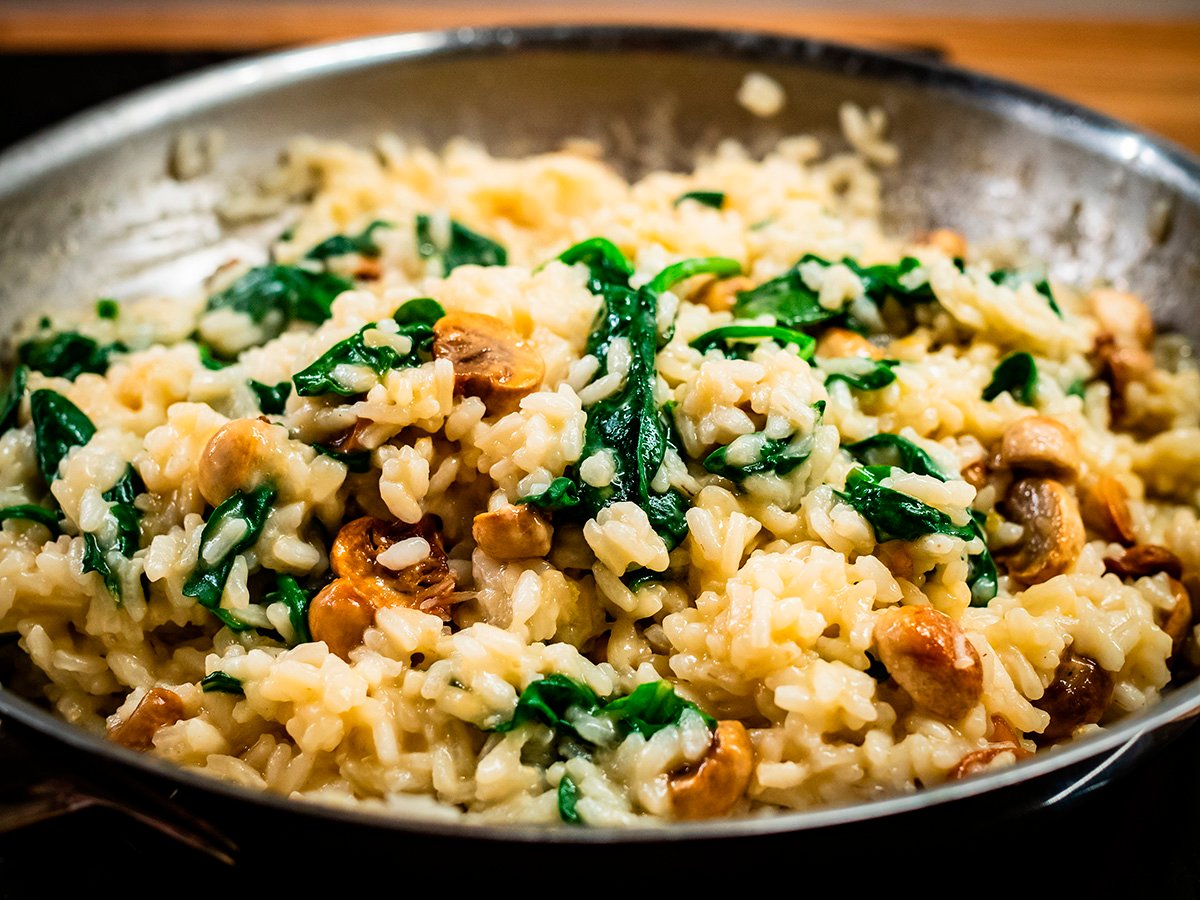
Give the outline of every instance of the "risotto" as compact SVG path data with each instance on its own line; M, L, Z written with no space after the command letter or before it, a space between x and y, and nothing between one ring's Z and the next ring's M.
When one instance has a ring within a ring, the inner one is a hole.
M27 323L0 411L0 625L19 648L21 690L44 699L66 720L134 749L258 790L415 816L605 826L768 813L911 791L1020 761L1152 703L1193 653L1192 580L1200 570L1200 378L1181 342L1158 337L1142 300L1106 285L1053 283L1026 261L970 245L954 232L893 236L882 231L880 166L894 162L881 115L847 108L842 118L852 152L828 153L812 138L786 138L761 160L728 143L686 173L658 171L630 184L586 144L517 160L460 141L437 152L385 138L370 150L298 138L262 184L228 197L227 216L291 209L294 221L258 259L232 260L188 298L108 300Z

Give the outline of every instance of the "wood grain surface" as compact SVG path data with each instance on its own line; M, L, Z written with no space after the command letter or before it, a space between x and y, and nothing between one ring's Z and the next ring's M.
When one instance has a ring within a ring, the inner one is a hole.
M85 3L9 0L0 3L0 53L23 52L254 50L385 32L480 25L585 22L678 24L776 31L880 47L925 48L939 50L949 62L1045 89L1154 131L1200 152L1200 14L1193 18L1062 18L841 13L751 0L723 5L669 0L650 4L622 0L585 6L562 2L482 5L458 2L379 3L362 0L338 3L308 0L168 2L97 0Z

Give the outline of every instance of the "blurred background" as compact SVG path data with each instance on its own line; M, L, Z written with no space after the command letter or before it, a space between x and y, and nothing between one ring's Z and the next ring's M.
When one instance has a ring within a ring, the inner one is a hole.
M0 122L0 143L6 143L107 96L236 55L298 44L393 31L505 24L599 22L665 23L757 29L804 35L926 55L1054 92L1149 129L1195 151L1200 151L1200 0L839 0L508 0L50 0L0 0L0 85L38 85L34 102L9 103Z
M517 0L503 3L475 0L0 0L1 148L90 105L165 78L242 55L313 42L402 30L587 22L678 24L765 30L841 41L940 60L1047 90L1116 116L1200 153L1200 0L801 0ZM1093 885L1099 895L1200 897L1200 729L1195 729L1119 782L1016 823L967 823L958 848L986 839L1001 859L1030 856L1047 867L1045 888ZM137 878L120 883L147 896L156 881L184 871L194 878L226 876L218 865L106 810L94 810L0 838L0 896L45 896L43 875L52 864L59 888L93 888L119 857L137 860ZM47 849L66 846L76 851L70 866L56 865ZM1123 852L1106 858L1106 843L1119 833ZM479 859L481 869L510 862ZM962 823L946 821L945 831L953 835ZM1010 881L985 868L978 873Z

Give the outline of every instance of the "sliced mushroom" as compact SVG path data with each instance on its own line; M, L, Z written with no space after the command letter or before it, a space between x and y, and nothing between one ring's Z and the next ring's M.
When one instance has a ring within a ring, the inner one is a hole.
M960 233L952 229L944 228L938 228L928 233L922 242L926 245L940 250L947 255L953 258L962 258L966 256L968 247L965 237Z
M327 442L326 446L330 449L340 453L351 453L371 449L362 444L362 438L367 429L374 423L370 419L358 418L353 426Z
M552 541L553 529L543 516L534 509L525 504L515 504L474 516L472 531L475 540L481 549L496 560L509 560L544 556L549 553Z
M108 730L107 736L110 740L134 750L144 751L152 748L154 736L160 728L173 724L186 716L183 700L174 691L156 687L147 692L130 715L123 721Z
M715 312L731 310L736 301L738 293L750 290L754 287L753 281L746 276L739 275L727 278L710 277L702 281L699 287L687 297L691 302L705 305Z
M533 344L521 339L513 329L495 317L479 313L453 312L438 320L434 326L435 337L432 352L435 357L449 359L454 365L456 394L482 398L489 413L493 415L503 415L517 409L522 398L536 390L541 384L545 369L541 354Z
M1080 466L1080 453L1075 437L1065 424L1055 419L1042 416L1029 416L1016 421L1004 431L998 456L1003 463L1012 469L1054 478L1064 482L1071 482L1077 477Z
M1011 757L1013 762L1019 759L1018 753L1019 747L1015 744L1006 742L993 744L967 754L947 773L947 780L961 780L988 770L1005 756Z
M308 611L308 627L314 641L324 641L332 652L343 659L348 659L350 651L361 645L365 631L374 624L376 607L356 591L348 579L338 578L321 590L311 602Z
M357 593L376 608L399 605L432 613L444 619L449 619L449 608L454 601L455 582L439 533L428 515L416 525L387 521L365 516L344 525L337 535L330 553L330 561L335 575L346 579ZM428 556L413 564L394 571L378 562L378 555L395 544L413 537L425 538L430 548Z
M833 327L826 330L819 340L816 349L816 356L828 359L856 357L879 359L883 357L883 350L861 335L847 329Z
M274 445L271 433L272 424L260 418L234 420L221 427L210 439L201 456L198 466L198 487L205 500L213 506L217 506L237 490L250 490L258 486L269 474L266 464Z
M1087 526L1108 540L1128 544L1135 542L1132 516L1130 511L1128 494L1121 482L1109 475L1099 475L1081 484L1079 489L1081 517Z
M754 769L754 750L747 731L740 721L724 720L719 722L710 747L704 758L696 765L672 774L667 784L675 816L681 819L701 819L717 817L729 811L746 792Z
M1138 544L1129 548L1119 557L1105 558L1105 571L1117 574L1120 578L1135 578L1155 575L1160 572L1165 572L1174 580L1182 577L1182 562L1176 554L1166 547L1152 544Z
M1135 345L1148 349L1153 343L1155 331L1152 317L1145 303L1134 294L1109 288L1095 290L1091 295L1092 313L1096 318L1103 332L1113 335L1119 343Z
M1023 537L1016 550L1008 559L1008 575L1029 585L1041 583L1067 571L1078 557L1085 543L1085 532L1077 503L1067 488L1058 481L1042 478L1024 478L1014 484L1007 494L1006 508L1010 519L1024 526Z
M1111 675L1093 659L1068 652L1057 667L1054 677L1041 698L1032 704L1050 715L1050 722L1040 736L1040 742L1051 743L1071 736L1078 727L1098 722L1110 704L1114 686Z
M983 668L978 652L955 621L945 614L927 606L903 606L883 612L875 624L874 633L879 658L892 678L910 695L916 704L948 720L959 720L979 702L983 689Z
M1172 640L1172 659L1176 658L1192 630L1194 623L1194 612L1189 592L1182 582L1175 578L1168 576L1168 582L1176 603L1169 612L1161 615L1161 628Z

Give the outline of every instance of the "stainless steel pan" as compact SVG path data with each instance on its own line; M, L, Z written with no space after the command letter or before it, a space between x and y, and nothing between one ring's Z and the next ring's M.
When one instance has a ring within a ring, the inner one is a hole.
M761 149L785 133L816 133L838 146L837 109L845 99L886 109L903 162L885 173L888 225L904 233L948 225L976 240L1016 239L1064 280L1109 279L1148 295L1159 321L1196 341L1200 334L1194 303L1200 284L1200 162L1168 144L1064 101L971 73L832 44L758 34L660 28L473 29L387 36L292 51L222 66L98 108L14 148L0 158L0 329L34 311L109 296L165 292L193 284L227 258L275 232L260 226L227 227L215 211L226 185L267 168L288 136L302 133L366 143L385 130L434 145L460 134L482 141L496 152L519 153L552 148L571 135L596 138L633 174L659 165L686 165L694 154L729 136ZM125 750L66 724L12 691L0 688L5 747L18 761L0 765L0 823L9 827L94 803L118 805L219 856L277 843L283 834L319 832L350 844L404 840L409 847L503 841L559 844L560 852L584 854L597 842L646 849L684 840L715 839L781 847L804 835L911 823L949 803L976 816L1018 812L1080 794L1175 733L1200 707L1200 682L1177 685L1161 703L1092 736L1005 770L906 796L771 817L623 831L447 824L321 807L243 790ZM223 130L228 146L211 173L192 180L175 180L166 163L175 136L183 128ZM765 72L786 87L789 103L775 119L756 119L733 101L740 79L751 70Z

